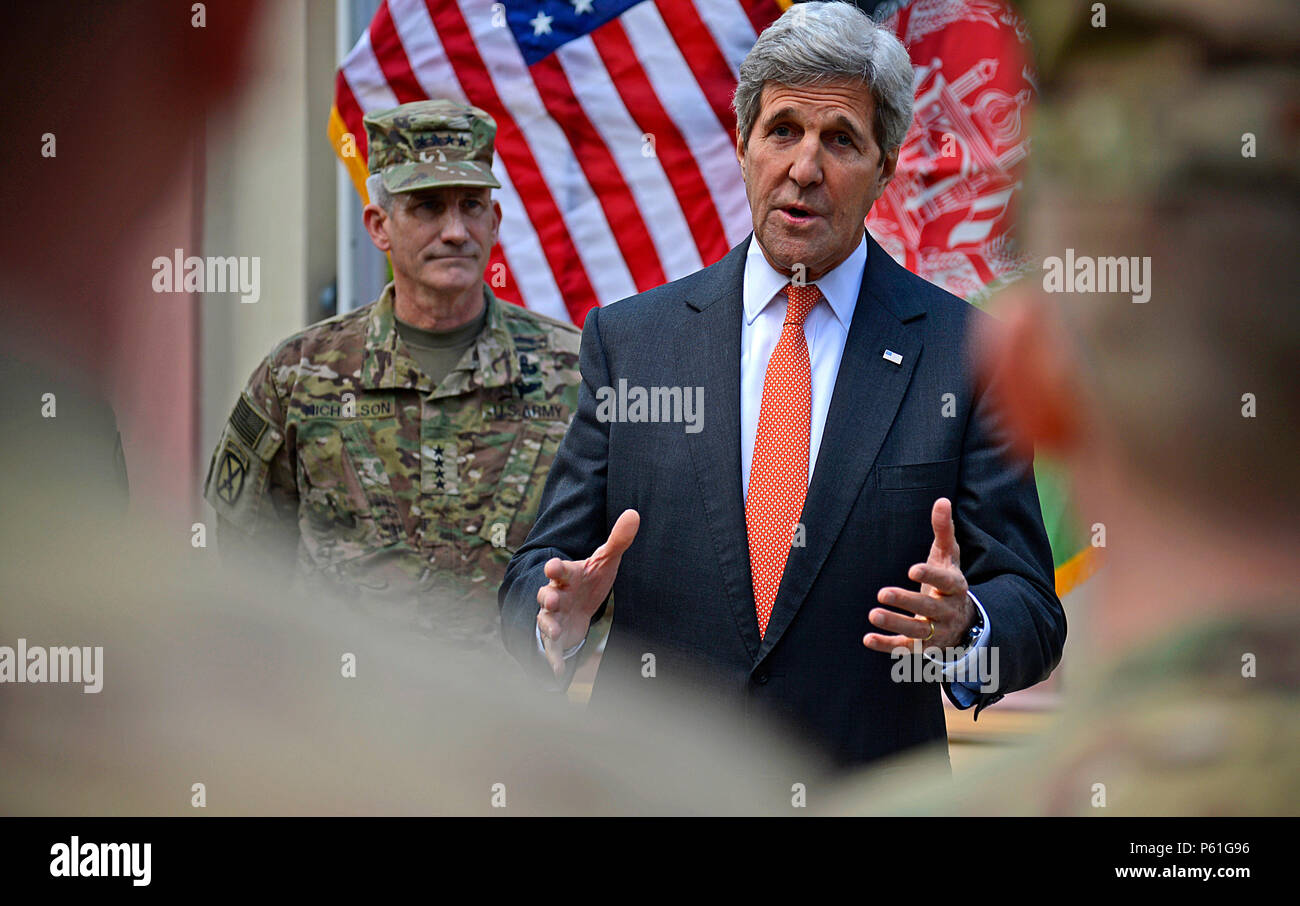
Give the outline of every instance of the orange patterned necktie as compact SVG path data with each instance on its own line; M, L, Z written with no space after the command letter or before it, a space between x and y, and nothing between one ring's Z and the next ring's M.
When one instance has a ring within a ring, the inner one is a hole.
M787 312L780 337L767 365L746 501L746 518L756 610L760 636L765 634L807 492L811 409L811 368L803 327L806 316L822 296L815 285L798 286L791 284L786 286Z

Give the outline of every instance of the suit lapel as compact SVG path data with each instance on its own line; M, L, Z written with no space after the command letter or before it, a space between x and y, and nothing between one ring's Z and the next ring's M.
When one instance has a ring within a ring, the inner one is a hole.
M688 386L704 387L704 427L697 433L685 435L702 492L702 500L728 600L740 635L751 657L756 658L761 644L756 621L741 482L740 435L740 352L743 311L742 284L748 240L702 273L696 289L686 302L694 315L683 320L677 344Z
M793 620L840 533L898 411L923 346L919 331L907 323L924 315L924 310L912 300L904 270L868 236L868 261L834 389L814 471L801 519L805 530L805 546L792 548L758 657L771 651ZM861 556L869 556L870 537L849 540L864 546ZM884 358L886 351L902 357L901 364ZM752 609L752 579L749 603ZM744 535L742 508L741 530Z

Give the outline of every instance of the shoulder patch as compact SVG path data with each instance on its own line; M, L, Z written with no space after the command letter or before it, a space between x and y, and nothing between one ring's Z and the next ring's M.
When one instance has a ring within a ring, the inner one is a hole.
M253 408L242 393L230 417L230 425L239 436L251 449L256 449L259 441L270 423Z
M225 448L217 465L215 493L225 503L232 506L238 501L243 489L249 466L249 461L236 445L228 443Z

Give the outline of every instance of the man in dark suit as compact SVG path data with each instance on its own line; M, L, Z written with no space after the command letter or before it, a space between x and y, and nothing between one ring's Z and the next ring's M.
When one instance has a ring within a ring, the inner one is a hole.
M859 763L946 738L941 695L890 654L924 649L953 703L978 709L1045 678L1059 661L1066 628L1028 458L1014 458L994 412L995 387L976 388L964 341L977 310L897 266L864 231L863 219L892 176L911 117L912 69L902 44L846 3L796 5L762 34L742 67L736 98L739 156L754 222L754 235L712 267L588 315L582 338L580 407L550 471L537 523L510 563L499 595L505 644L527 669L566 681L592 618L613 592L615 617L590 704L595 713L620 706L619 685L675 678L747 712L776 713L838 764ZM993 671L958 672L978 661Z

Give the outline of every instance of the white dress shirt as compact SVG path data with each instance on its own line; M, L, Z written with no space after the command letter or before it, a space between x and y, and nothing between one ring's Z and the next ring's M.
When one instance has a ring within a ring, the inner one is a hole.
M741 331L740 437L742 493L746 499L768 361L780 337L787 310L787 300L783 291L791 279L773 268L765 259L756 237L751 240L746 257L742 288L743 320ZM814 282L823 297L812 307L803 324L811 368L811 413L809 447L809 486L811 481L840 364L858 298L868 256L865 233L858 246L841 264Z

